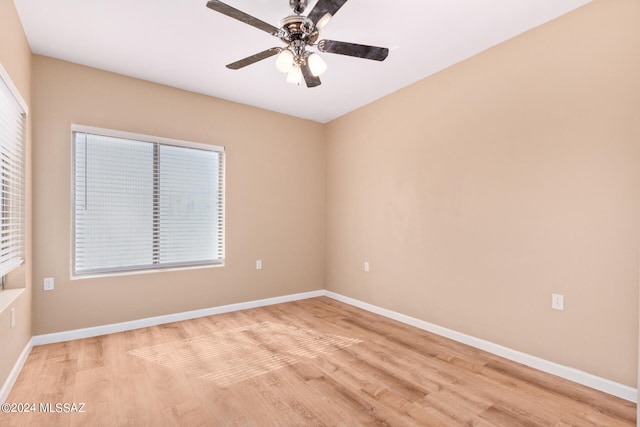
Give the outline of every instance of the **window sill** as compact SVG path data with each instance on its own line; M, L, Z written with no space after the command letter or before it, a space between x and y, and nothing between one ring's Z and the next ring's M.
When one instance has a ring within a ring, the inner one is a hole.
M5 289L0 291L0 313L2 313L17 300L17 299L25 290L25 288L20 288L18 289Z
M146 269L126 271L120 271L108 272L100 274L75 275L71 274L71 280L77 280L110 277L126 276L143 274L158 273L177 271L191 270L224 267L225 265L224 261L220 263L200 265L191 265L171 267L152 269Z

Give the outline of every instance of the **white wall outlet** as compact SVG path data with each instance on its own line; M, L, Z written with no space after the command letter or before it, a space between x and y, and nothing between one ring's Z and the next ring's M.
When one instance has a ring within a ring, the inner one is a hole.
M365 272L369 272L370 271L370 267L369 262L365 261L364 264L364 270Z
M256 270L261 270L262 268L262 262L261 260L257 260L256 263Z
M10 328L14 328L15 326L15 307L10 309Z
M558 294L552 294L552 308L558 310L564 310L564 295Z
M47 291L54 290L54 278L44 278L44 290Z

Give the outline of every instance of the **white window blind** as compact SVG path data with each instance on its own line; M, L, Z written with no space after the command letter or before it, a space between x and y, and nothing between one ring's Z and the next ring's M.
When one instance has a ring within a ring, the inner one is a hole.
M24 242L25 238L24 221L25 188L24 181L24 154L26 119L26 106L5 72L4 68L0 66L0 198L0 277L5 275L23 263L24 259Z
M74 149L74 238L73 275L89 275L128 271L200 265L222 264L224 260L224 152L222 147L212 146L98 129L75 126L72 130Z

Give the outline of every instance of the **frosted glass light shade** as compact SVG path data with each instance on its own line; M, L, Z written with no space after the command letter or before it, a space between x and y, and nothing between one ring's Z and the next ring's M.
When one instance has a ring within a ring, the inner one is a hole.
M290 70L287 75L286 81L291 84L300 85L302 77L302 73L299 67L297 66L293 66Z
M319 31L321 29L331 20L332 16L330 13L326 13L326 14L322 16L316 25L316 27Z
M326 71L327 65L320 55L313 53L307 59L310 70L313 76L317 77Z
M278 70L284 73L288 73L292 68L294 64L294 57L291 51L287 49L283 49L276 59L276 66Z

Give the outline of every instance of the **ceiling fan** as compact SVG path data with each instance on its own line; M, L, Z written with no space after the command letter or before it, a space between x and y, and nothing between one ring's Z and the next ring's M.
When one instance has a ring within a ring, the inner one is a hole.
M278 28L217 0L209 0L206 7L250 25L281 39L287 45L283 47L273 47L240 60L226 65L228 69L236 70L273 56L278 55L276 66L279 70L287 74L287 82L300 85L303 79L309 88L319 86L321 82L319 76L326 70L327 66L321 56L306 49L316 47L320 52L338 54L373 60L382 61L388 56L389 49L380 47L330 40L318 40L320 31L337 11L345 4L347 0L319 0L306 17L302 15L307 6L307 0L288 0L294 14L282 19Z

